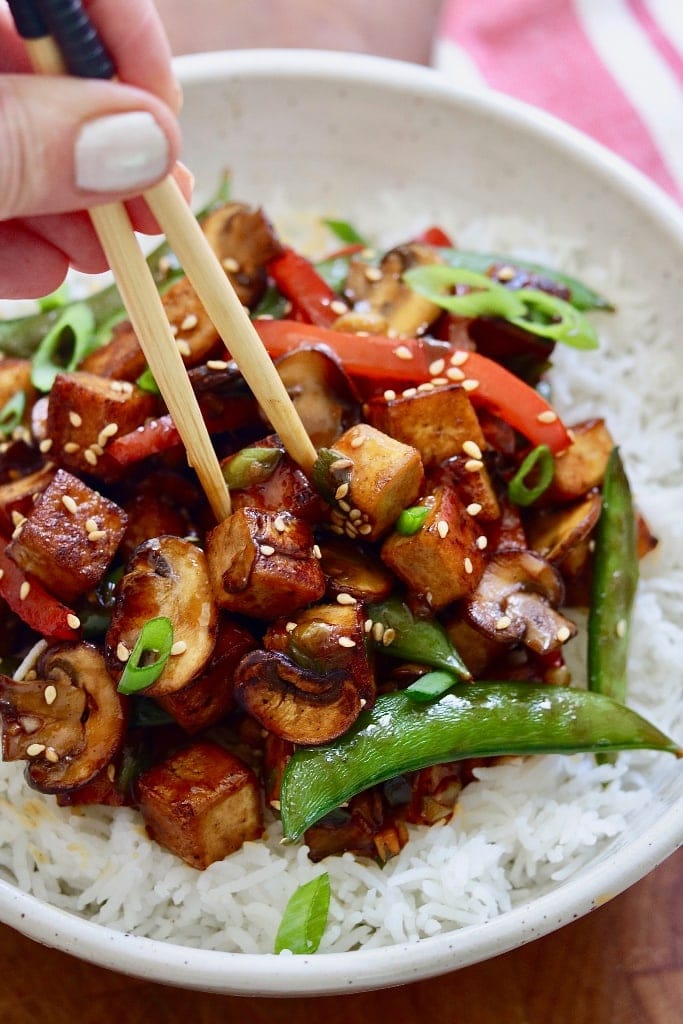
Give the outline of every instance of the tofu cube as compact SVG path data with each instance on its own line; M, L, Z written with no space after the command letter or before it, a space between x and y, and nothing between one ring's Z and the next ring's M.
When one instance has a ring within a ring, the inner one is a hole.
M270 620L322 598L326 584L319 559L315 557L313 533L308 524L284 511L276 512L251 508L237 510L212 530L206 538L206 552L212 589L218 605L233 612Z
M57 375L49 396L47 423L47 435L53 442L49 456L61 466L78 474L94 475L107 479L120 473L118 465L106 455L106 446L113 437L131 432L157 411L157 398L126 381L111 380L89 373L78 371Z
M37 500L30 514L17 529L7 549L9 555L21 568L37 577L52 593L69 602L96 586L105 573L115 554L126 527L126 515L120 507L61 468Z
M426 468L439 463L462 451L462 445L468 441L474 442L482 452L486 447L486 442L475 411L466 391L458 384L437 387L429 391L410 393L407 397L400 394L392 400L380 395L372 399L366 406L366 412L369 422L376 428L393 438L417 449Z
M478 583L485 566L484 552L476 545L479 533L475 520L467 512L454 489L440 486L420 503L430 509L422 528L409 537L395 532L388 537L381 549L381 558L411 590L425 598L433 608L440 609L470 593Z
M200 741L182 750L140 775L136 784L138 803L150 836L193 867L202 869L236 851L247 841L259 839L263 831L262 811L258 781L253 771L238 758L213 742Z
M336 501L336 510L332 517L338 532L374 541L388 531L403 510L415 501L420 492L424 477L423 467L419 452L415 448L396 440L366 423L359 423L347 431L335 441L333 450L342 464L349 463L340 470L338 489L333 489ZM330 468L333 481L336 470L333 462Z

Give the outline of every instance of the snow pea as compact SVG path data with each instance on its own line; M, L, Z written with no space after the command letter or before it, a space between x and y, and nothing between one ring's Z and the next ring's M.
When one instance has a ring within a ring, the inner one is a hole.
M430 704L418 704L401 691L380 696L371 710L362 712L353 728L330 746L298 749L285 768L280 795L284 836L296 840L317 821L361 791L402 774L440 763L474 757L560 753L601 752L646 748L683 755L680 746L632 710L602 694L575 689L506 682L457 683L445 696Z
M450 673L462 680L471 680L471 674L441 624L434 619L419 619L414 616L408 606L398 598L392 597L383 602L369 605L367 609L368 617L384 626L384 633L392 629L394 636L390 643L386 643L386 636L377 641L378 648L385 654L405 660L427 665Z
M635 512L630 488L618 448L614 447L610 455L602 487L602 508L596 531L591 600L588 624L588 683L589 689L623 702L626 697L627 681L627 663L631 616L639 574Z

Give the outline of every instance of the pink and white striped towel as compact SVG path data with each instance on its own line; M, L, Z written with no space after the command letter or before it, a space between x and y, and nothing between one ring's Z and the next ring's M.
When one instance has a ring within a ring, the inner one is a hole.
M445 0L434 45L433 62L438 69L467 88L491 87L544 109L587 133L631 162L678 200L683 203L683 0Z

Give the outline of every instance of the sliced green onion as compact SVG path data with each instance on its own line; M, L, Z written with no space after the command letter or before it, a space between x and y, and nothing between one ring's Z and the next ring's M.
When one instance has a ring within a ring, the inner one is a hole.
M136 382L137 386L148 393L159 395L160 391L151 369L148 366L137 379Z
M454 268L439 264L430 264L412 268L404 273L403 280L417 292L450 312L466 317L487 316L498 316L507 319L524 316L526 308L517 291L510 290L483 274L461 268ZM471 290L461 295L447 294L446 289L454 286L465 286Z
M463 268L450 267L442 264L431 264L410 269L403 276L403 280L417 292L448 311L457 315L471 317L484 316L499 317L533 334L560 342L579 349L593 349L598 347L598 340L594 329L582 312L566 301L539 289L509 289L485 275ZM444 290L455 286L465 286L470 289L464 294L455 295Z
M0 435L5 436L9 436L20 425L25 411L26 403L26 394L22 391L17 391L7 401L0 411Z
M459 680L450 673L442 671L435 671L424 674L404 690L410 699L420 703L426 702L441 696L453 687Z
M521 464L517 472L508 484L508 492L510 500L518 506L527 507L534 503L545 491L552 481L554 474L554 461L550 449L545 445L539 445L528 454ZM535 483L529 487L526 480L533 475Z
M67 283L63 282L55 291L37 300L39 308L42 312L48 312L52 310L61 308L67 304L70 300L70 295Z
M288 901L275 939L274 950L276 954L286 950L296 954L309 954L317 951L327 923L331 893L329 874L325 872L310 881L299 886Z
M231 490L243 489L255 484L261 483L270 478L283 456L283 452L279 448L251 447L242 449L222 467L223 476Z
M361 245L368 247L369 243L357 230L353 225L346 221L334 219L323 219L323 224L342 242L347 245Z
M94 346L93 337L95 319L90 307L83 302L66 307L42 341L33 357L31 379L34 386L42 392L49 392L58 373L73 371Z
M411 536L417 533L421 528L429 514L430 510L427 506L413 506L402 511L395 523L395 528L398 533L404 536Z
M117 687L118 692L125 694L137 693L151 686L160 676L169 657L173 643L173 627L170 619L164 616L159 616L146 622L131 653Z

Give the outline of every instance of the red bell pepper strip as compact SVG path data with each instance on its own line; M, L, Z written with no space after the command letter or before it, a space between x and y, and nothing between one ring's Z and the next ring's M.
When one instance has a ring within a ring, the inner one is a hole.
M64 640L74 640L79 638L78 627L69 626L68 616L73 616L73 621L78 621L72 609L64 605L48 592L36 578L24 572L5 552L9 539L0 535L0 597L4 598L11 610L31 628L47 639ZM28 591L24 585L28 583Z
M423 231L415 238L415 242L422 244L431 245L435 247L454 248L453 242L448 234L441 228L437 226L430 226Z
M280 292L292 303L295 310L301 315L305 322L329 328L339 316L339 312L334 311L332 304L339 301L339 297L320 275L310 261L292 249L285 249L283 253L269 262L267 268Z
M433 365L436 360L445 359L444 373L449 369L449 361L457 350L453 347L424 339L398 339L377 335L368 336L330 330L320 327L283 320L257 320L254 324L271 357L277 358L298 348L315 346L328 349L340 359L350 376L375 382L379 388L385 381L398 382L407 388L426 382L435 376ZM570 446L571 439L561 419L539 393L494 361L477 353L463 351L459 367L473 386L468 392L472 402L493 412L529 440L535 446L545 443L554 455Z

